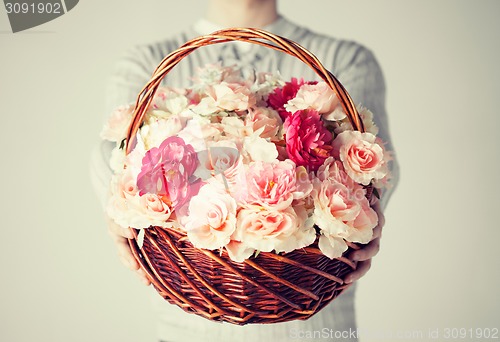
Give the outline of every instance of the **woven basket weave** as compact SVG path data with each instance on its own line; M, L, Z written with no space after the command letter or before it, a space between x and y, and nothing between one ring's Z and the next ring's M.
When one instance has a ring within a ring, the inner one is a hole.
M351 249L359 249L357 245L351 243L343 257L332 260L322 254L316 242L306 248L279 254L263 252L240 263L232 261L225 252L203 250L193 247L183 232L168 228L152 227L146 230L142 250L138 247L136 239L128 239L132 252L158 292L163 298L187 311L215 321L224 321L240 325L252 323L274 323L307 318L315 314L347 288L342 279L356 268L356 263L346 258ZM262 30L246 28L233 28L196 38L186 43L163 59L138 97L133 121L130 126L127 138L126 151L130 152L133 140L158 87L163 79L181 60L199 47L232 41L242 41L265 46L296 57L315 71L336 93L355 130L364 131L363 124L352 100L345 89L333 75L323 67L317 58L297 43Z

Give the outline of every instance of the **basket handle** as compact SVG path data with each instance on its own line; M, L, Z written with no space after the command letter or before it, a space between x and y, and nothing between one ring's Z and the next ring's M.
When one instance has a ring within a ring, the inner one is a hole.
M252 28L231 28L217 31L211 34L198 37L187 42L164 58L154 72L151 79L143 88L137 97L134 113L134 117L129 127L126 142L126 153L129 153L132 145L130 142L135 136L141 124L145 114L151 103L155 94L163 79L182 59L200 47L205 46L233 41L240 41L252 43L274 49L278 51L286 53L297 58L314 70L319 77L325 81L328 85L336 94L340 101L342 107L354 129L359 131L364 132L364 125L350 96L342 85L333 74L328 71L320 62L317 57L296 42L260 29Z

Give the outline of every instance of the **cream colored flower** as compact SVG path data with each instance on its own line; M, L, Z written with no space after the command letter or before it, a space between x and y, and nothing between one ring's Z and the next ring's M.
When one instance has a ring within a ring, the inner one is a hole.
M208 249L212 250L221 248L228 244L233 233L236 227L236 210L237 206L233 197L226 193L224 187L216 183L212 182L204 185L196 196L192 197L189 206L189 215L186 219L185 228L189 239L195 247Z

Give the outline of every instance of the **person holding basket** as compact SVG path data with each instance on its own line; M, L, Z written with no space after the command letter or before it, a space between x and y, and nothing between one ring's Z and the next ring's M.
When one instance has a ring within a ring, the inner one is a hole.
M373 54L360 44L318 34L291 22L277 13L277 0L208 0L208 9L205 17L186 30L158 43L142 45L131 50L127 56L118 62L108 88L108 112L119 105L134 102L138 94L151 77L151 73L164 57L190 39L219 30L224 27L251 27L260 28L296 42L312 52L342 83L356 103L361 103L374 113L373 119L379 131L378 136L386 142L385 149L392 150L385 107L385 85L383 75ZM295 338L322 339L321 335L313 333L326 330L342 332L345 341L357 341L357 334L343 333L356 331L354 304L355 286L351 286L332 303L306 321L295 321L262 325L258 324L239 326L228 324L218 324L197 316L187 314L177 307L169 304L156 295L159 321L159 341L183 341L205 339L221 341L252 341L256 340L285 341ZM218 62L225 66L238 65L243 72L274 72L279 71L283 78L301 77L305 80L317 80L318 76L305 64L280 52L261 46L240 42L233 42L203 47L177 65L168 77L163 80L166 86L185 87L198 68ZM360 249L352 252L349 258L358 262L357 269L344 279L344 283L353 283L369 270L372 259L379 250L381 231L384 224L383 211L397 182L398 172L397 160L393 159L391 164L392 187L382 193L380 201L374 201L373 206L378 215L378 225L374 228L372 240ZM105 206L112 171L109 166L113 145L103 140L93 154L92 163L93 183ZM115 242L121 260L127 267L136 272L145 284L149 285L150 281L132 254L127 239L135 238L131 228L125 229L108 219L108 229Z

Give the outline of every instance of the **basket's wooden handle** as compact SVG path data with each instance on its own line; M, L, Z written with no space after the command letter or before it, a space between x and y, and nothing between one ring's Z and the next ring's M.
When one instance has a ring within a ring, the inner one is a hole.
M363 123L350 96L342 85L331 72L328 71L312 53L292 40L273 34L264 30L252 28L231 28L218 31L211 34L195 38L187 42L164 58L154 72L151 79L144 87L138 96L133 119L129 127L126 142L126 152L129 153L132 146L131 141L135 136L142 122L143 118L153 99L155 93L164 78L170 71L174 67L185 57L200 47L215 44L233 41L242 41L260 45L286 53L299 59L315 71L321 79L323 79L337 95L343 108L349 119L354 129L359 131L364 132L364 128Z

